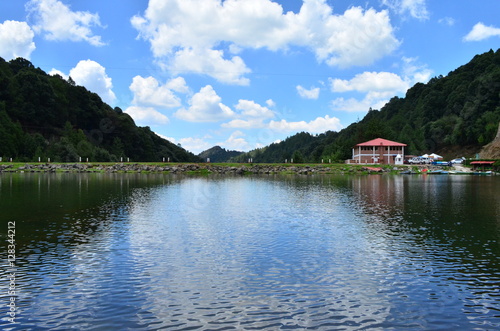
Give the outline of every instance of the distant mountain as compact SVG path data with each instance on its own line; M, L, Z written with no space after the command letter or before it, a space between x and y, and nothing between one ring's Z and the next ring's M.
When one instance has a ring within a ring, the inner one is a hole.
M198 154L198 157L205 161L209 158L211 163L212 162L226 162L230 159L234 157L236 157L242 154L244 152L227 150L219 146L215 146Z
M76 86L72 79L65 80L60 76L51 76L24 59L20 58L7 62L0 57L0 155L3 159L12 158L17 161L38 161L39 156L45 162L49 157L51 161L72 162L89 159L89 161L116 161L129 159L133 161L161 161L168 158L173 161L199 161L198 157L178 146L158 136L147 127L137 127L131 117L119 108L113 108L103 102L97 94L90 92L81 86Z
M338 132L329 131L319 135L313 135L301 132L283 141L236 157L232 161L244 161L251 157L257 162L283 162L292 158L306 162L318 162L322 160L342 161L351 157L353 145L379 137L408 144L408 154L419 154L435 152L446 157L471 156L479 152L484 145L492 141L497 131L500 120L500 50L490 51L481 55L477 55L468 63L449 73L446 77L440 76L432 78L427 84L418 83L408 90L404 98L394 97L380 110L370 110L362 120Z

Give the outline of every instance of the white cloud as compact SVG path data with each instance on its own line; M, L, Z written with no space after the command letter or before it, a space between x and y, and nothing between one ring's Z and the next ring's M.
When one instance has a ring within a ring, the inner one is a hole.
M300 85L299 84L296 88L298 93L302 98L309 99L318 99L320 90L319 88L314 88L313 86L310 90L306 89Z
M163 85L158 82L154 77L147 77L135 76L129 88L134 96L132 104L125 112L132 116L140 125L157 125L170 123L167 116L158 111L158 109L181 107L181 99L173 92L184 93L188 93L189 89L185 81L181 76L168 81Z
M470 32L463 38L463 40L468 42L473 41L479 41L495 36L500 36L500 28L497 28L493 26L486 26L482 23L480 22L475 25L474 26Z
M58 75L62 77L66 80L68 80L69 77L70 76L58 70L53 68L48 74L52 76Z
M165 86L170 89L176 92L181 93L187 93L191 92L184 78L182 77L177 77L168 81Z
M227 106L221 103L221 99L210 84L200 89L198 93L194 94L190 101L190 108L180 108L175 114L175 116L183 120L191 122L215 122L231 118L235 116L235 113Z
M453 26L455 23L455 19L451 17L445 17L440 19L439 18L438 23L443 24L449 26Z
M38 33L44 33L46 40L63 41L69 40L72 41L85 41L94 46L102 46L105 44L101 41L101 37L93 34L91 27L102 27L98 14L92 14L86 11L71 11L70 7L57 0L32 0L26 4L26 8L29 13L34 19L34 24L33 29Z
M174 57L167 67L172 71L190 73L207 74L224 83L239 85L249 85L249 79L242 77L245 74L250 72L243 61L239 56L235 56L228 60L224 59L224 52L220 50L193 48L186 48L176 52Z
M296 132L303 131L311 133L321 133L325 132L329 130L334 131L339 131L344 127L341 124L339 119L335 117L330 117L327 115L324 117L319 117L309 122L302 121L296 122L289 122L283 119L280 121L274 121L274 120L269 123L269 129L282 132Z
M189 137L187 138L182 138L178 140L172 138L168 138L168 140L172 141L174 143L180 143L183 148L195 154L198 154L214 146L206 139L210 138L212 137L207 136L206 137L200 138Z
M8 20L3 23L0 23L0 57L4 58L7 61L14 59L18 57L22 57L26 59L30 59L30 54L34 51L36 47L33 41L34 33L26 22L21 22Z
M275 113L268 108L260 105L253 101L240 99L235 107L236 110L241 111L234 115L240 117L231 121L227 123L223 123L221 126L225 128L231 128L250 129L261 128L265 127L264 120L269 119L275 117ZM268 104L271 102L267 102Z
M418 64L418 58L402 57L403 65L403 72L406 80L410 82L410 85L413 85L418 82L427 83L433 74L432 70L428 69L426 65Z
M134 96L132 103L135 105L161 108L172 108L181 106L181 102L178 96L174 94L174 89L178 91L187 91L188 89L185 80L181 77L179 77L166 83L165 85L161 85L155 78L150 76L146 78L139 76L135 76L132 83L129 88L133 92Z
M237 119L230 121L231 122L220 124L224 128L230 128L249 129L262 128L266 126L263 121L262 119L251 119L247 120L241 119Z
M176 142L174 138L171 138L157 132L153 132L158 136L175 144L176 144Z
M267 101L266 99L266 105L271 108L275 107L276 105L276 104L272 99L268 99Z
M385 105L390 97L406 92L410 85L409 78L402 79L401 77L393 73L387 72L362 72L350 80L330 79L332 91L340 93L353 91L365 93L364 98L360 100L353 98L345 99L341 97L334 99L331 103L332 109L336 111L357 112L364 112L368 111L370 107L375 109L379 109Z
M312 46L317 57L320 61L324 61L331 66L338 66L343 68L355 65L368 65L390 53L399 46L399 42L394 36L388 13L385 11L377 12L373 9L369 9L365 11L359 7L354 7L347 10L344 15L336 16L334 15L324 19L324 27L318 31L309 31L309 35L305 36L306 40L311 40L308 44L313 43L308 47ZM319 18L314 17L306 24L318 25L312 21Z
M248 142L243 138L245 135L243 132L239 131L234 131L226 141L217 143L217 145L218 145L229 150L233 150L244 151L249 150L252 148Z
M388 72L365 72L356 75L356 76L350 80L331 79L332 89L333 92L344 92L353 91L368 92L372 91L385 92L387 91L391 93L404 92L409 88L409 83L396 74Z
M236 109L241 111L241 115L245 117L259 118L263 119L266 118L271 118L275 116L273 112L269 108L261 106L253 101L240 99L235 107Z
M405 15L409 14L410 16L419 20L428 20L430 15L427 9L426 0L382 0L382 4L386 5L392 10L401 15Z
M402 68L403 76L388 72L365 72L358 74L350 80L330 79L331 87L332 92L340 93L349 92L365 93L362 99L339 97L331 101L331 108L336 111L357 112L367 112L369 108L380 109L388 102L391 97L405 93L413 85L418 82L427 82L430 78L433 72L424 65L419 65L416 58L410 58L402 57Z
M325 0L304 0L302 7L298 13L288 12L284 14L282 6L270 0L206 0L202 1L186 0L155 1L151 0L143 16L134 16L130 21L139 33L139 37L150 43L152 53L164 67L182 72L204 73L224 83L247 85L249 79L243 76L250 72L242 58L237 55L228 59L221 49L224 44L231 54L240 54L244 48L256 49L265 48L272 51L285 50L292 46L305 47L314 53L319 61L335 66L347 67L355 65L367 65L390 53L398 47L400 42L395 38L387 10L378 12L373 9L364 10L360 7L353 7L340 14L334 14L332 9Z
M89 60L81 60L76 66L76 67L70 70L70 75L77 85L85 86L89 90L99 95L105 103L111 104L117 99L112 89L112 79L106 75L105 68L95 61Z
M389 101L388 98L389 96L386 94L382 94L375 92L370 92L361 100L353 98L345 99L341 97L335 99L331 102L331 106L334 111L357 112L365 112L369 110L369 108L376 109L380 109Z
M151 125L165 124L169 123L168 117L162 114L155 109L151 107L147 107L131 106L125 110L125 113L129 114L134 120L137 124L142 126Z

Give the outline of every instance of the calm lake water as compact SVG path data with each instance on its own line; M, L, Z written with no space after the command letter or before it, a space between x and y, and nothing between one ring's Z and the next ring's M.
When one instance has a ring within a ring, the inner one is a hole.
M359 176L295 176L195 177L143 174L0 174L1 267L0 272L0 327L4 330L231 330L289 329L338 330L378 329L383 330L500 330L500 177L428 175L400 176L381 175ZM15 222L16 324L9 323L9 274L12 270L7 261L8 222Z

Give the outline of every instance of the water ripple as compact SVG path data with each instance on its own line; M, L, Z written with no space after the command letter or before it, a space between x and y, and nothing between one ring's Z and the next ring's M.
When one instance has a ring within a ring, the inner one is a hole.
M240 330L309 329L313 330L394 329L500 329L500 265L497 224L499 215L454 204L460 210L451 212L442 200L446 194L458 195L442 185L452 186L452 182L418 182L419 178L372 176L349 178L292 176L288 177L237 177L233 178L159 177L145 185L138 179L125 190L123 178L118 186L106 181L111 193L91 204L54 214L52 222L29 223L33 230L23 226L17 266L19 296L18 325L9 325L6 319L0 320L0 326L7 330L65 330L71 328L86 330ZM467 201L466 192L476 185L460 179L460 201ZM481 199L492 204L498 202L491 186ZM461 228L456 225L456 213L461 212ZM474 213L481 213L481 219L470 220ZM6 293L6 283L0 283L1 293ZM6 278L6 270L0 269L1 280ZM89 180L88 192L94 192L93 184ZM430 196L438 202L429 204Z

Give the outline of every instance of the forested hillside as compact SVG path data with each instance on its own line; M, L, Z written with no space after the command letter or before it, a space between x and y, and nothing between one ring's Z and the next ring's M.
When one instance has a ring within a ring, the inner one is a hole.
M59 76L50 76L25 59L20 58L7 62L0 57L0 155L5 161L8 157L18 161L37 161L39 157L45 160L50 157L52 161L71 162L88 159L94 161L117 161L128 158L132 161L160 161L164 158L169 158L174 161L199 161L198 157L153 133L148 127L137 127L131 117L119 108L113 108L103 102L99 96L74 83L71 78L67 81Z
M233 157L243 154L243 152L231 150L227 150L219 146L216 146L204 151L197 155L204 161L205 161L210 158L210 162L226 162Z
M478 153L482 146L492 141L495 136L500 120L500 50L492 51L476 56L468 63L451 72L446 77L440 76L433 78L426 84L418 83L408 90L404 98L394 97L380 110L370 110L362 120L347 127L339 132L328 132L315 136L305 133L300 133L278 143L239 156L235 161L244 161L251 157L257 162L282 162L293 157L295 162L320 162L324 160L340 161L351 158L351 149L355 144L379 137L408 144L408 154L419 154L434 152L449 157Z

